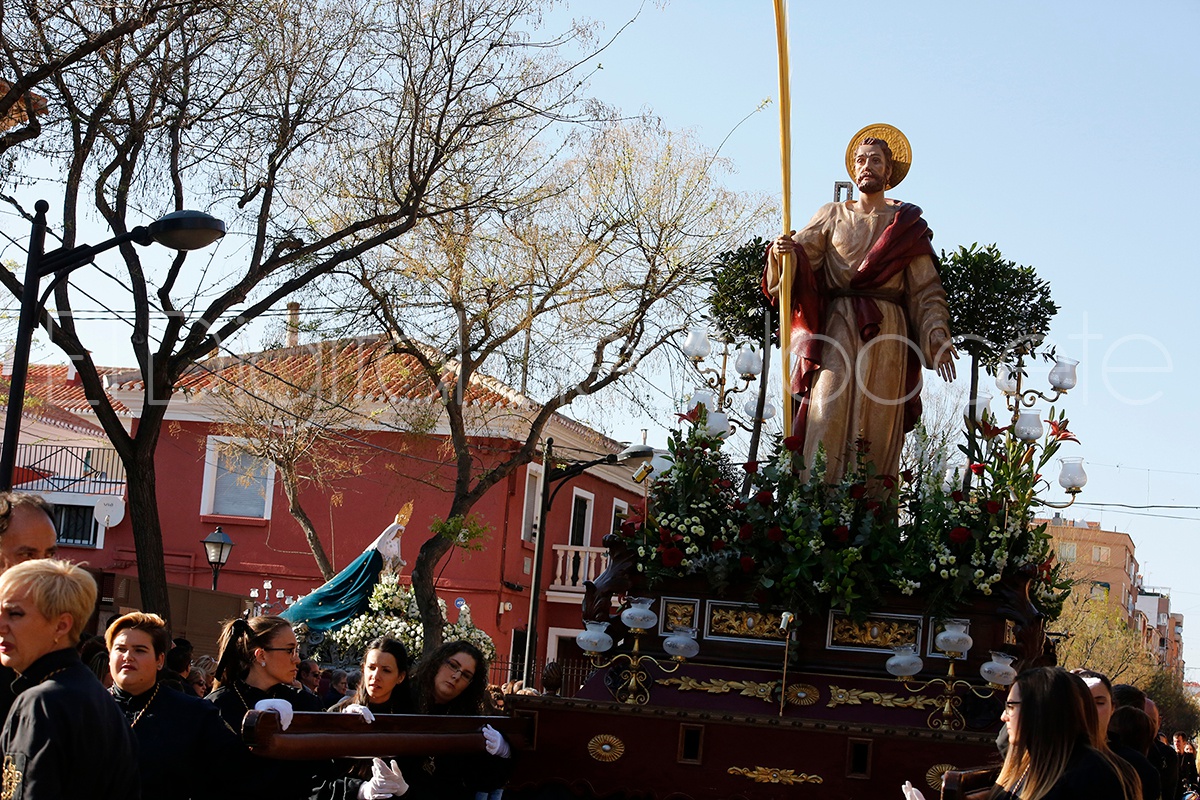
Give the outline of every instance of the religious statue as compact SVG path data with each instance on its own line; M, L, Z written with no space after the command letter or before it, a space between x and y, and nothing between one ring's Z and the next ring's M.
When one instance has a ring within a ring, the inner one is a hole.
M806 468L811 468L819 445L825 446L827 482L837 482L854 463L856 449L864 449L878 476L897 476L904 434L913 428L920 414L921 366L934 369L947 381L954 380L956 354L951 341L945 292L938 276L931 231L917 206L885 197L885 192L903 181L911 162L910 144L900 131L889 125L871 125L852 137L846 153L847 169L860 191L860 199L825 204L801 231L778 237L770 247L763 282L768 295L778 298L784 257L795 254L791 288L792 371L790 389L797 403L793 425Z

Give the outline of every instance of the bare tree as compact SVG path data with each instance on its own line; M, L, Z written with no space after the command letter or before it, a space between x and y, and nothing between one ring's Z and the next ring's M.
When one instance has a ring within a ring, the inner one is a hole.
M523 206L493 213L463 207L344 272L360 289L351 302L370 304L394 339L396 351L413 357L438 394L456 468L446 521L463 520L486 491L533 457L548 421L577 399L620 388L623 380L656 354L690 319L699 315L714 255L736 245L762 220L763 202L722 189L716 177L723 164L691 138L645 121L600 127L544 173ZM422 544L412 572L428 648L440 643L442 621L433 588L437 565L455 544L449 536L433 535ZM473 381L486 375L525 387L533 405L518 402L489 409L471 402ZM472 436L491 425L504 425L519 438L520 446L500 456L489 452L486 466ZM518 153L508 149L505 171L530 172Z
M130 513L146 609L169 615L153 457L168 403L182 375L284 297L406 235L423 219L464 216L509 204L529 193L528 176L497 168L515 153L536 168L538 139L553 134L557 122L580 113L581 76L558 56L559 46L575 35L536 42L542 0L404 0L388 5L355 0L263 0L254 3L163 6L147 24L92 51L68 69L56 69L37 85L49 103L40 136L9 152L36 158L62 173L62 245L75 246L80 219L95 213L117 234L164 211L200 206L226 219L230 229L220 259L205 265L180 255L166 261L123 245L120 269L109 276L133 295L130 342L140 375L126 384L142 392L136 429L127 432L109 400L88 348L71 314L80 289L63 281L55 291L56 315L43 320L53 342L75 362L88 398L128 470ZM103 17L113 6L93 0L48 5L48 23L69 32L74 16ZM9 51L9 58L31 73L37 53ZM1 273L5 287L19 298L22 287L16 275ZM16 168L4 176L13 183L32 179Z

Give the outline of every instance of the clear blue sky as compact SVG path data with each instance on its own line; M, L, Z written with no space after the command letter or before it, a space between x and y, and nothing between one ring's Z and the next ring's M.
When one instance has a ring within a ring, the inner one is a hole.
M1133 535L1146 584L1171 587L1173 610L1184 612L1188 662L1200 669L1200 584L1193 579L1200 564L1200 464L1196 457L1197 356L1192 336L1200 263L1188 199L1199 185L1200 63L1195 57L1200 3L1063 2L791 3L793 224L803 224L845 176L842 158L849 136L868 123L891 122L907 134L915 151L911 173L893 195L923 207L939 248L995 242L1009 259L1038 268L1062 308L1051 330L1060 352L1080 359L1080 386L1062 401L1081 440L1090 480L1080 504L1066 512ZM713 148L765 98L777 98L774 20L769 0L677 0L665 5L646 4L637 20L600 59L604 67L592 81L592 94L631 113L650 108L672 128L691 128ZM736 162L735 188L780 194L778 109L774 103L735 130L722 152ZM603 21L612 33L641 6L629 0L576 0L568 10ZM1192 506L1128 511L1082 503ZM616 433L633 439L648 419ZM1150 235L1171 237L1170 246L1155 244ZM1044 369L1031 382L1044 386Z

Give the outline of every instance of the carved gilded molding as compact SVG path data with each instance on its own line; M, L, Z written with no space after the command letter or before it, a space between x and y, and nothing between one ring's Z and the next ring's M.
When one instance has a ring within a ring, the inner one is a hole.
M775 694L779 686L779 682L775 681L762 682L715 679L699 680L687 676L675 678L657 679L656 684L676 687L678 691L698 691L714 694L727 694L735 692L741 696L759 699L768 702L776 702ZM808 684L798 683L788 685L786 691L788 705L805 706L815 704L821 695L818 688Z
M614 762L621 758L625 751L625 746L622 740L615 736L608 734L599 734L590 739L587 745L587 749L590 756L597 761L608 763Z
M889 649L898 645L916 643L919 635L919 623L911 620L900 620L869 617L861 623L846 617L835 617L831 637L831 645L846 647L867 647L881 649Z
M752 768L732 767L728 768L727 772L732 775L738 775L749 778L755 782L787 785L806 784L823 784L823 779L818 775L812 774L798 773L790 769L780 769L757 766Z
M859 689L843 689L831 684L830 689L830 699L826 707L832 708L842 705L860 705L865 702L888 708L910 708L922 710L937 707L939 703L939 699L917 694L901 696L893 692L878 692Z
M943 777L946 772L958 769L954 764L942 763L934 765L927 771L926 776L927 785L932 789L937 790L941 790L942 786Z
M741 608L712 606L710 608L708 635L783 641L786 637L779 632L780 614L772 612L762 612L752 607Z
M670 631L676 628L689 628L696 627L696 613L698 605L696 601L664 601L663 612L664 623L663 630Z

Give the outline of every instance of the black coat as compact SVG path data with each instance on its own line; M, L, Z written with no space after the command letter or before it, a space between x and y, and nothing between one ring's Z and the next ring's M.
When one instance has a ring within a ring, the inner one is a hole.
M182 693L161 682L152 689L135 697L115 687L111 691L130 722L139 748L139 769L143 800L196 800L240 797L245 793L245 777L250 770L252 757L240 739L225 722L214 705L198 697Z
M4 754L4 782L6 787L19 775L11 800L51 800L83 798L90 800L128 800L141 796L134 739L124 715L90 669L81 662L74 647L51 652L38 659L11 685L17 695L0 736L0 746Z

